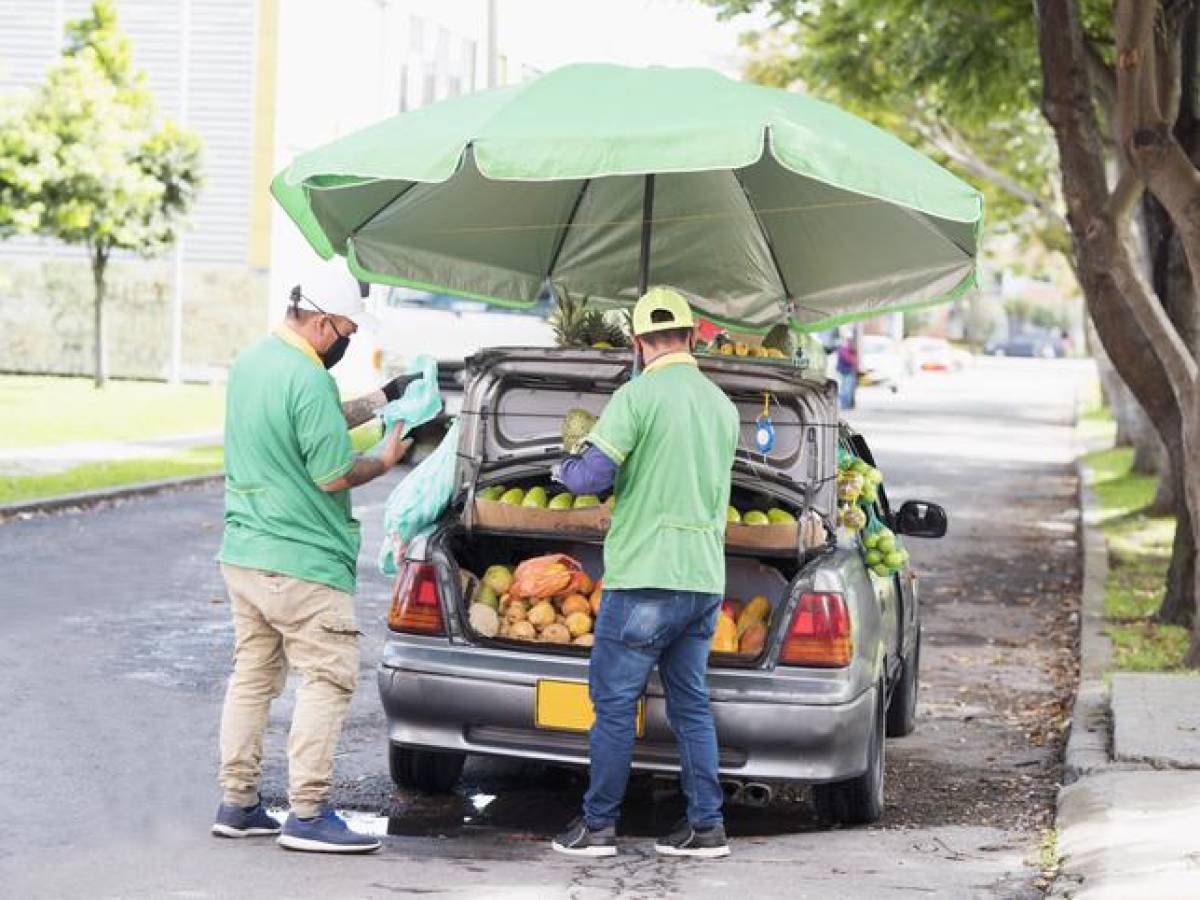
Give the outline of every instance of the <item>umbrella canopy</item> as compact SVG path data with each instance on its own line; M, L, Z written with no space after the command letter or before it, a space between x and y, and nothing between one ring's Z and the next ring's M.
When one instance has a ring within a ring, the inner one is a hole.
M389 119L297 157L273 182L271 191L321 256L344 255L353 274L364 281L439 291L508 306L531 307L549 284L559 294L586 295L601 305L628 306L648 284L671 284L687 293L700 313L726 326L758 332L784 320L803 330L954 298L973 285L983 203L977 191L899 140L852 115L803 95L735 81L710 71L583 64L561 68L523 84L462 96Z

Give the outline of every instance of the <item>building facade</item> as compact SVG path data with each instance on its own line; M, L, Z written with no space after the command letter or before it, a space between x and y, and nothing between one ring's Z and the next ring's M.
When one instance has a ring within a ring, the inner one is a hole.
M269 196L269 179L299 153L385 117L458 94L527 77L533 71L502 56L492 39L496 0L467 0L450 4L427 0L116 0L121 27L131 39L135 64L145 72L159 114L199 133L203 142L205 184L179 248L156 260L116 259L111 268L108 339L111 373L116 376L163 378L172 370L172 333L178 328L183 377L218 377L237 351L262 331L281 309L292 283L344 278L344 269L320 262ZM91 284L84 255L51 241L22 238L0 242L0 370L85 374L91 370ZM0 0L0 95L31 91L60 57L65 23L88 14L91 0ZM181 311L178 327L172 323L173 304Z

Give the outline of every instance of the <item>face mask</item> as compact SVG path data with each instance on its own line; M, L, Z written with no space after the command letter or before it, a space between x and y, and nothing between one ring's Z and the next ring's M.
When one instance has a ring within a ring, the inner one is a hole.
M320 354L323 364L327 370L331 368L341 361L350 343L350 335L342 335L331 322L331 326L339 337L324 353Z

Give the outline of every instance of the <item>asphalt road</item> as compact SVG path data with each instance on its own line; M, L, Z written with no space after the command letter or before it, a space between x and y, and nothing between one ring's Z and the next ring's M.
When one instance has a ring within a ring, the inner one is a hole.
M951 511L951 534L939 542L909 542L922 582L926 641L918 732L888 745L888 807L878 827L827 831L814 821L800 792L761 810L729 809L734 856L717 864L661 861L644 838L669 824L680 805L674 786L645 779L634 783L624 821L625 842L618 860L582 865L547 851L544 838L572 815L583 785L578 773L488 760L470 764L461 794L437 801L395 793L387 780L383 724L373 680L390 586L375 569L382 502L391 484L372 486L355 495L365 535L360 584L363 672L338 761L338 802L362 811L360 826L390 832L379 855L338 860L286 853L270 842L220 841L207 834L219 794L214 781L217 720L231 646L228 611L213 556L220 537L220 491L198 490L128 502L106 509L0 525L0 709L4 763L0 768L0 894L16 897L381 897L401 894L485 897L724 897L735 891L760 897L1036 897L1038 843L1051 811L1060 741L1056 718L1069 685L1069 634L1077 574L1071 417L1085 366L1069 362L983 361L964 373L919 376L896 396L868 389L851 419L869 438L894 501L914 497L941 502ZM264 793L277 802L284 795L283 743L291 701L287 696L272 715Z

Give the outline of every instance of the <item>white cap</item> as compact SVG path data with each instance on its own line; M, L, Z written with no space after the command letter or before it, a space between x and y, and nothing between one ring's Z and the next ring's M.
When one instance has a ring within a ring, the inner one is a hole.
M357 282L350 279L346 284L331 285L319 285L307 289L298 284L293 287L289 296L289 303L299 306L299 308L331 315L340 315L353 321L359 326L378 331L378 321L367 310Z

